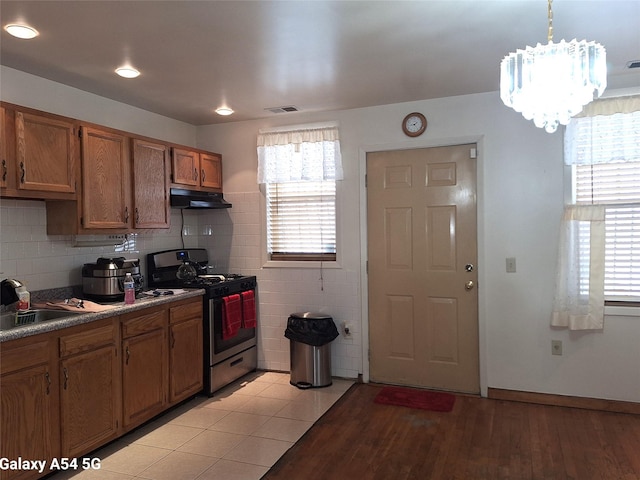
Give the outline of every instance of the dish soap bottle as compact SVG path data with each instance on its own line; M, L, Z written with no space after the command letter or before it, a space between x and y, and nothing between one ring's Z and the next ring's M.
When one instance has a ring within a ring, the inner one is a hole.
M124 304L133 304L135 301L135 288L134 281L132 277L131 273L126 273L124 284Z
M18 298L17 306L16 309L20 311L25 311L30 309L30 293L26 289L26 287L22 286L18 288L17 287L16 291Z

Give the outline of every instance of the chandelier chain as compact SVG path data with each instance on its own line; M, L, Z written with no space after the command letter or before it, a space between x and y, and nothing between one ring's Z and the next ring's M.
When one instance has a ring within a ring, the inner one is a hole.
M553 38L553 17L552 4L553 0L548 0L548 42L551 43Z

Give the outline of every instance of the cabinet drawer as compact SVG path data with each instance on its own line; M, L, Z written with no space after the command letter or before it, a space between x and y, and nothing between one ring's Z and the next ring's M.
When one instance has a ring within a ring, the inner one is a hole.
M123 320L122 325L122 338L128 338L155 330L165 328L167 315L166 316L166 311L161 310L157 310L149 313L139 315L134 318L127 320Z
M4 374L23 369L29 367L49 362L49 339L43 339L43 340L28 344L15 348L7 347L5 343L2 348L2 354L0 357L0 374Z
M198 301L193 302L176 306L170 308L170 323L172 324L183 321L189 319L198 318L202 318L203 314L203 307L202 302L199 298Z
M116 336L115 328L114 324L110 320L109 324L97 327L88 326L86 330L78 333L60 337L60 356L64 358L71 355L91 350L106 345L115 344Z

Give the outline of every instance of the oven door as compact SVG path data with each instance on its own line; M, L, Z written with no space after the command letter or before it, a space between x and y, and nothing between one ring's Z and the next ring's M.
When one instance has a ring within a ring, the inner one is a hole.
M209 343L210 365L214 365L226 359L251 347L256 345L256 328L240 328L238 332L234 337L226 339L222 339L222 316L223 300L221 299L209 299Z

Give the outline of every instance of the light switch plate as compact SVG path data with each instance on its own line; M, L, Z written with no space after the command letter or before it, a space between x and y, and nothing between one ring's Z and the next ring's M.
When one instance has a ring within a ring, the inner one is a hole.
M507 258L506 259L506 272L509 273L516 273L516 258L514 257L509 257Z

